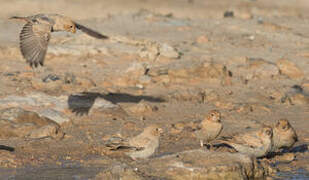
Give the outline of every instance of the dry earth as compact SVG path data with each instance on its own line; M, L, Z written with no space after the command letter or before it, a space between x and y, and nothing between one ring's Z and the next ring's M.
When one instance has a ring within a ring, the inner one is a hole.
M309 2L305 0L282 0L278 1L258 0L228 0L214 1L192 0L118 0L112 1L84 0L13 0L9 1L1 0L0 23L0 115L2 130L0 130L0 172L2 179L85 179L92 178L121 179L178 179L203 178L205 173L213 178L242 178L270 176L275 179L296 178L304 179L309 178L309 33ZM221 135L228 135L257 128L263 123L271 125L281 118L287 118L298 133L299 140L289 152L271 159L257 161L236 155L209 154L208 151L199 152L199 141L188 134L181 132L181 122L201 121L210 109L216 109L222 112L224 128ZM58 33L53 34L44 67L33 71L21 56L18 47L18 35L23 23L7 20L12 15L31 15L36 13L58 13L69 16L81 23L111 37L109 40L96 40L80 32L76 34ZM159 124L164 130L158 150L150 160L133 161L124 155L106 150L104 142L112 136L120 134L125 138L140 133L144 127L154 123ZM221 168L209 168L211 163L221 166L220 157L227 165ZM204 158L211 158L209 162L203 162ZM226 171L231 174L219 174ZM193 170L197 166L201 170ZM50 119L57 123L50 123ZM170 170L164 173L165 168Z

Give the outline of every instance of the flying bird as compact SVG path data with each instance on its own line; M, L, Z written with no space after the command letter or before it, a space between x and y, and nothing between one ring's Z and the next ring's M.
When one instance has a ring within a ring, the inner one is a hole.
M20 49L23 56L31 67L38 67L38 65L43 66L45 57L47 50L49 41L51 37L51 32L64 31L75 33L77 28L87 34L95 38L100 39L108 39L108 36L103 35L100 33L90 29L84 26L73 21L69 18L58 14L38 14L34 15L25 17L14 16L9 19L16 19L25 21L27 23L23 27L20 33Z

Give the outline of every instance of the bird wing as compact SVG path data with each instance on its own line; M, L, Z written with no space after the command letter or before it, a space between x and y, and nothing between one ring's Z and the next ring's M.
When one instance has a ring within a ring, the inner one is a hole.
M98 39L108 39L109 37L102 34L86 27L82 25L75 22L74 23L76 27L76 28L89 35L90 36L91 36Z
M31 67L33 66L37 67L39 64L43 66L44 60L48 45L48 43L50 39L51 25L45 24L35 23L31 22L27 22L24 26L20 34L20 46L21 52L23 56L30 65Z
M120 137L114 137L110 138L106 143L105 141L105 146L109 148L111 150L133 150L138 151L143 149L143 147L137 147L130 145L128 140L126 139L124 139Z
M264 144L261 141L261 139L253 134L249 133L247 134L240 134L229 139L229 138L223 140L223 142L227 143L228 144L241 144L241 145L253 148L257 148L262 146Z

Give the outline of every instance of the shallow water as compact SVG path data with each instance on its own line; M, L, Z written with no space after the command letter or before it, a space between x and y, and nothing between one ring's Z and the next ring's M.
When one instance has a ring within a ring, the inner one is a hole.
M59 180L86 180L90 178L94 178L96 174L98 174L101 168L83 167L56 167L54 168L42 168L18 169L13 171L11 170L0 170L1 178L1 179L16 180L28 180L38 179Z
M281 180L285 179L294 180L308 180L309 178L309 172L303 169L298 169L298 170L290 172L280 172L276 175L278 175L278 177L274 179Z

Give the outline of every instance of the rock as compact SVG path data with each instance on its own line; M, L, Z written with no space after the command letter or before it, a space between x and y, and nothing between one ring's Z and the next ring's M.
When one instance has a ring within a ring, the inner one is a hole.
M152 61L157 59L159 55L160 56L163 56L169 58L175 59L180 57L180 53L173 47L166 43L161 43L149 41L142 43L142 49L141 47L138 51L138 55L142 58L144 58L148 59Z
M257 58L258 59L252 58L248 60L249 69L251 72L253 77L258 78L263 78L268 77L266 78L271 78L279 74L279 70L276 65L272 64L268 62L263 59Z
M296 105L309 104L309 97L299 93L292 95L289 97L291 102L291 104Z
M209 40L207 36L203 35L198 37L197 36L196 42L200 44L206 43L210 41Z
M152 80L152 78L150 76L144 75L139 78L139 83L140 83L144 85L150 84Z
M158 43L153 42L149 42L143 45L143 47L138 50L138 54L141 58L145 58L151 60L151 61L156 60L160 53L159 48L157 44Z
M40 111L37 112L42 116L44 116L52 120L61 125L64 123L66 123L70 121L70 120L64 113L57 111L53 109L44 109Z
M146 65L142 63L138 63L134 62L135 63L132 63L126 71L125 75L128 76L129 76L136 79L144 75L145 75L146 71Z
M230 17L234 17L234 12L232 11L225 11L223 17L226 18Z
M113 179L130 180L140 180L144 179L142 178L137 174L135 170L131 168L126 165L122 164L116 164L118 165L113 165L109 168L106 170L102 172L97 175L96 175L95 179L101 180L102 179Z
M158 179L172 179L176 180L199 179L245 179L262 178L267 175L263 167L258 165L255 160L245 155L238 153L219 152L215 152L199 150L193 150L189 151L186 151L175 154L169 155L151 159L139 165L138 170L151 177L155 177Z
M274 160L277 161L281 162L282 163L288 163L294 160L295 160L296 157L295 154L291 153L284 153L284 154L277 156L275 156Z
M153 112L153 108L146 102L143 100L141 101L137 104L134 104L134 105L127 108L126 110L134 114L145 114Z
M171 79L186 79L190 78L191 79L196 78L201 79L205 79L222 80L225 75L225 69L226 69L224 65L215 63L214 63L207 62L196 65L194 65L190 67L184 66L186 67L172 68L168 70L168 74Z
M303 71L292 62L286 59L280 59L276 62L281 74L285 75L292 79L302 78L304 75Z
M0 151L0 167L11 168L15 168L19 167L23 165L23 162L16 157L15 153L13 153L6 151Z
M173 99L180 101L186 101L201 102L199 103L204 102L205 98L205 94L198 89L187 89L183 90L177 90L168 94L168 98Z
M60 128L59 124L49 119L34 112L28 111L21 108L8 108L0 110L0 123L3 128L0 132L0 136L1 138L24 137L29 136L33 136L37 138L45 137L47 135L53 137L63 136L63 133L59 130Z
M152 76L150 77L155 77L165 75L169 74L168 73L168 68L164 66L163 67L159 66L161 67L153 67L149 68L148 73L147 71L147 75Z
M159 47L160 55L170 58L179 58L180 56L179 52L173 47L165 43L162 44L161 43Z
M196 68L196 71L201 78L216 78L214 79L220 78L223 74L224 76L224 65L216 63L205 62Z
M230 102L223 100L217 100L219 101L215 101L215 103L214 103L216 107L224 109L229 109L230 110L234 109L234 104L231 102Z

